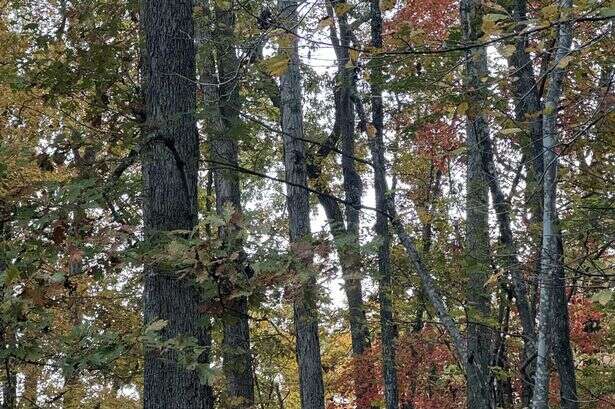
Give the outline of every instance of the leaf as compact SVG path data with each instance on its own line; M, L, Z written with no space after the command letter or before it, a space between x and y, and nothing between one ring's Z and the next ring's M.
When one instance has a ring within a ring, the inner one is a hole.
M615 7L606 7L599 9L599 13L601 16L609 18L610 17L615 17Z
M386 11L390 10L394 8L396 4L396 0L380 0L379 6L381 11Z
M333 24L333 22L331 18L327 16L323 18L318 22L318 29L321 29L332 26Z
M357 49L350 49L349 52L350 61L351 61L354 63L356 63L359 57L360 53Z
M377 131L375 126L371 123L370 122L367 126L367 135L371 138L375 137Z
M490 20L483 20L481 28L485 36L487 36L495 33L498 29L496 21Z
M483 18L483 20L493 21L495 22L508 19L508 16L504 14L486 14Z
M145 332L155 332L159 331L163 329L168 325L168 321L166 320L155 320L146 327Z
M509 57L510 57L515 53L516 47L513 45L507 45L503 47L500 50L501 55L508 58Z
M469 105L467 101L464 101L460 103L457 108L457 112L461 115L465 115L469 107Z
M287 71L289 63L289 58L285 55L281 54L276 56L275 56L262 61L262 66L270 75L275 76L281 76Z
M559 14L558 5L554 3L542 8L540 11L544 19L551 21L557 18Z
M337 16L342 16L346 14L351 10L353 6L351 4L344 2L345 3L340 3L335 6L335 12Z
M597 302L603 306L606 306L611 300L613 296L613 290L609 289L605 289L598 292L592 296L592 301Z
M566 68L573 59L574 58L572 55L568 55L560 59L557 65L558 68Z
M523 130L519 128L507 128L509 129L504 129L499 132L504 135L509 135L518 133L523 132Z

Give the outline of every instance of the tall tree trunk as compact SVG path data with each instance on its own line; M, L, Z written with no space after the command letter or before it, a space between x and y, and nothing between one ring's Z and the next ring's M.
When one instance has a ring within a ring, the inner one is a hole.
M324 409L324 391L318 332L318 318L316 277L312 265L313 255L311 239L308 192L303 186L307 186L307 174L303 124L302 99L300 64L298 49L297 24L297 2L293 0L278 0L283 24L292 35L288 48L283 49L289 59L288 67L281 80L282 126L284 141L284 158L286 173L290 240L293 259L292 267L297 277L298 283L293 303L296 338L296 351L299 373L301 405L302 409Z
M566 277L563 263L564 257L563 239L558 225L557 227L557 254L556 256L559 261L553 283L552 305L553 315L551 337L550 345L551 345L555 366L557 370L560 382L560 407L563 409L579 409L579 404L576 385L576 379L575 366L572 348L570 342L569 314L568 313L568 298L566 292Z
M543 162L542 139L542 121L540 95L534 74L534 65L528 52L528 36L520 33L516 38L515 51L508 61L518 80L512 83L515 101L515 118L526 132L523 145L524 156L531 159L527 168L527 178L525 194L531 213L530 235L536 244L534 277L540 276L540 251L542 219L542 203L543 199L542 188ZM509 207L508 203L500 201L498 192L492 186L491 191L500 228L500 236L507 254L514 255L515 260L509 255L507 264L511 270L516 305L521 319L524 338L523 357L521 364L522 387L521 400L523 406L529 406L532 395L535 366L535 352L536 346L534 322L535 316L534 300L528 290L518 262L516 247L512 240L512 231L510 227L510 212L505 212L497 207ZM511 11L517 25L516 30L521 33L527 26L527 0L515 0Z
M564 22L559 27L559 32L556 44L555 56L552 66L545 97L543 120L543 148L544 170L543 242L541 259L542 264L539 282L540 288L536 368L532 409L546 409L548 405L548 390L549 370L548 366L550 325L553 314L552 292L554 283L562 266L561 254L558 250L558 232L556 224L557 217L556 200L557 154L555 150L558 144L557 129L557 113L562 90L562 86L565 70L560 61L569 54L572 42L572 22ZM572 9L572 0L560 0L560 14L567 19Z
M238 144L235 136L241 125L239 114L241 107L237 78L239 64L233 40L235 24L235 16L231 4L223 9L216 7L214 28L210 38L216 43L217 70L219 86L214 88L214 92L205 92L208 114L215 116L220 126L211 130L211 157L214 164L214 182L216 197L216 209L219 214L223 213L228 206L232 207L234 214L229 224L220 229L219 233L223 241L228 266L224 292L229 294L233 291L247 286L248 272L241 234L241 226L236 220L241 220L242 212L238 165ZM248 310L248 301L246 296L240 296L225 301L225 311L223 343L223 367L227 383L227 391L233 407L252 407L254 400L254 389L252 375L252 359L250 349ZM205 80L208 84L216 84L216 75L209 75ZM239 257L234 257L235 252Z
M370 141L374 171L374 184L377 213L375 226L376 236L379 241L378 254L378 261L379 283L378 295L380 307L381 335L385 400L387 409L398 409L398 392L395 356L395 325L393 319L392 294L392 281L390 267L390 242L389 223L386 215L387 201L387 187L383 128L384 124L383 96L382 89L383 75L378 63L372 62L370 77L372 112L372 120L375 131ZM375 50L383 48L382 31L382 18L379 0L372 0L370 4L371 22L371 45Z
M360 215L359 210L361 205L362 191L362 182L355 166L355 110L352 95L355 83L354 72L354 67L349 67L350 58L349 49L352 35L346 13L337 16L339 31L339 37L335 25L330 26L330 36L336 55L338 66L334 94L335 116L333 140L341 139L342 145L341 154L344 192L345 198L348 203L345 207L345 225L341 212L337 213L330 205L339 206L338 202L326 203L321 202L330 221L339 225L331 226L332 232L335 228L339 237L337 241L344 282L344 287L348 302L350 317L350 324L353 354L357 356L362 354L369 345L369 336L362 294L362 280L360 245L359 241ZM334 21L335 14L332 2L328 0L326 6L329 17ZM342 223L336 220L338 216L342 216ZM334 4L346 3L342 0ZM342 233L341 228L345 229Z
M430 172L430 176L427 199L423 205L425 211L430 214L436 210L436 202L440 194L441 180L442 173L440 169L436 169L432 162ZM411 327L412 332L420 332L423 328L424 325L423 318L426 308L426 297L422 290L419 289L417 295L417 305L414 320ZM431 217L430 220L422 224L422 235L421 239L422 247L421 251L423 255L427 259L432 246L433 226Z
M144 36L143 59L143 91L145 103L144 146L142 152L142 168L144 183L143 213L145 238L159 251L178 231L193 231L197 222L197 194L199 147L195 116L196 99L194 30L192 14L192 1L160 0L140 0L141 28ZM144 268L144 320L146 325L157 320L166 320L166 326L159 332L163 340L181 337L194 339L205 352L181 351L181 353L196 353L199 364L207 366L210 338L199 311L200 297L192 276L178 270L183 267L149 261ZM198 371L186 370L179 361L179 351L162 351L149 347L145 350L144 383L144 408L207 409L214 407L211 386L200 382Z
M490 380L489 366L492 337L492 332L485 323L490 314L490 299L485 288L490 272L488 219L489 200L487 176L482 165L481 144L490 137L488 127L483 111L487 108L487 98L482 78L488 76L486 51L484 47L478 47L466 52L465 79L466 96L468 104L466 131L467 145L466 224L465 262L468 281L467 293L468 313L467 345L469 364L467 376L468 386L468 407L473 409L493 407ZM481 27L483 12L481 0L462 0L460 4L461 22L465 44L476 44L482 35Z
M2 384L2 409L14 409L16 404L16 378L12 360L9 355L0 360L0 371L3 375L4 380ZM9 259L7 251L5 241L8 235L8 224L5 223L5 216L4 211L0 215L0 274L3 275L8 266ZM14 333L8 321L0 316L0 347L3 351L8 348L12 347L14 343ZM0 286L0 300L4 301L5 293L7 289L4 284Z

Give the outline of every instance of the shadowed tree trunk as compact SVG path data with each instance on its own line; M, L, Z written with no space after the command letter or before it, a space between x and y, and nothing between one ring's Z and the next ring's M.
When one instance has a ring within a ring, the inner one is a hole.
M289 217L289 225L291 252L293 259L292 267L297 279L293 303L296 340L296 353L299 371L301 405L302 409L324 409L324 391L318 332L318 317L316 280L312 263L313 255L310 226L309 192L303 187L307 185L306 153L303 140L304 136L300 65L298 49L298 38L295 34L297 22L297 2L293 0L279 0L279 6L284 26L293 34L290 38L289 45L283 49L289 59L288 67L281 79L282 128L284 140L284 158L287 186L287 205Z
M557 221L556 196L557 166L557 154L555 150L558 144L557 129L557 114L565 71L560 61L569 54L572 41L572 23L567 22L560 24L554 59L548 80L544 103L543 126L543 149L544 171L543 242L541 259L542 264L539 282L540 294L538 316L538 330L536 368L532 409L546 409L548 405L548 390L549 370L548 366L549 348L549 334L553 316L553 293L557 294L554 285L563 268L560 247L558 241L559 233L556 225ZM572 0L561 0L559 4L561 15L567 18L572 8ZM555 329L560 324L556 322ZM563 336L559 332L557 337Z
M392 297L391 290L392 280L390 268L390 242L389 223L386 214L387 193L386 168L384 145L384 117L382 91L383 74L378 61L372 61L370 77L372 112L372 125L375 129L370 141L370 146L374 168L374 185L376 201L376 207L379 211L376 216L375 230L378 241L378 273L379 283L378 296L380 307L381 335L385 400L386 409L398 409L398 394L395 355L395 340L396 332L393 317ZM383 26L379 0L372 0L370 4L371 22L371 45L375 50L383 48L382 32Z
M349 50L352 34L346 13L336 14L334 5L346 3L342 0L334 2L326 1L327 14L333 23L330 27L330 37L337 59L337 71L334 88L335 120L331 144L341 139L342 146L341 153L343 183L345 198L348 203L345 207L345 222L339 203L319 194L319 200L326 213L339 257L348 305L353 356L359 356L364 353L370 342L362 291L362 265L359 238L361 197L363 189L362 182L355 165L355 108L352 96L355 84L354 66L351 62ZM360 402L365 389L361 386L369 381L372 374L370 368L358 368L355 372L355 395ZM323 183L317 180L317 172L311 172L310 177L324 188ZM325 150L318 151L321 157Z
M486 51L484 47L478 47L466 52L465 76L464 82L468 104L466 130L467 145L466 222L465 264L468 281L467 293L468 311L467 347L469 364L467 376L468 386L468 407L473 409L493 407L489 381L491 377L489 367L492 336L492 332L485 323L490 314L490 300L485 287L490 271L488 220L489 201L487 176L482 165L481 144L490 137L488 127L483 111L487 108L486 89L481 79L488 76ZM462 31L466 44L476 44L482 35L481 27L483 12L481 0L462 0L460 6Z
M194 29L192 14L192 1L158 0L140 0L140 17L144 43L143 50L143 89L146 117L142 155L142 169L144 182L143 201L144 232L149 244L157 251L163 251L165 242L186 237L185 231L193 231L197 222L197 189L199 149L195 115L196 98ZM213 398L210 386L200 381L198 372L185 369L179 361L180 353L190 354L203 366L207 366L210 338L199 311L200 299L193 277L178 270L184 266L148 261L144 268L144 321L146 325L158 320L165 320L166 326L159 332L163 340L181 337L194 340L200 348L184 351L161 351L148 345L145 352L143 401L145 409L171 408L176 409L208 409L213 407Z
M215 6L215 20L208 22L208 26L212 28L208 38L215 46L216 58L210 53L205 59L202 74L204 85L204 95L207 112L206 130L210 138L210 155L214 169L214 184L216 196L216 210L220 215L230 208L234 213L229 224L221 228L218 233L222 239L226 258L226 279L223 284L222 293L229 295L233 292L247 287L248 268L240 234L242 214L240 184L237 170L239 153L238 148L237 135L241 125L239 114L241 107L237 79L238 61L234 43L235 17L233 7L230 5L223 9ZM254 392L250 346L248 311L248 301L246 295L225 300L223 346L223 367L227 385L227 390L232 407L250 407L254 401Z

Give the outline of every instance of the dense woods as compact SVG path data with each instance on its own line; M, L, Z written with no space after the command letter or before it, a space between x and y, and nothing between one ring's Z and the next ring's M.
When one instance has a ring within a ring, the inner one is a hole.
M0 402L2 408L289 409L615 408L615 149L614 34L615 2L607 0L0 0Z

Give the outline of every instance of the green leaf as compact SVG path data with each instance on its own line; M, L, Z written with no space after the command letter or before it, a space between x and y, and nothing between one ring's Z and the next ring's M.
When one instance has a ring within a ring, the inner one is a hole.
M261 63L264 70L268 72L271 76L281 76L287 71L289 63L289 58L285 55L282 54L269 58L265 60Z
M159 331L163 329L168 325L168 321L166 320L156 320L151 323L146 327L145 332L155 332Z
M496 22L497 21L504 20L508 19L508 16L504 14L486 14L483 18L483 20L492 21Z
M599 9L599 14L604 17L615 17L615 7L606 7Z
M613 290L609 289L605 289L598 292L592 296L592 301L597 302L603 306L606 306L611 300L613 296Z

